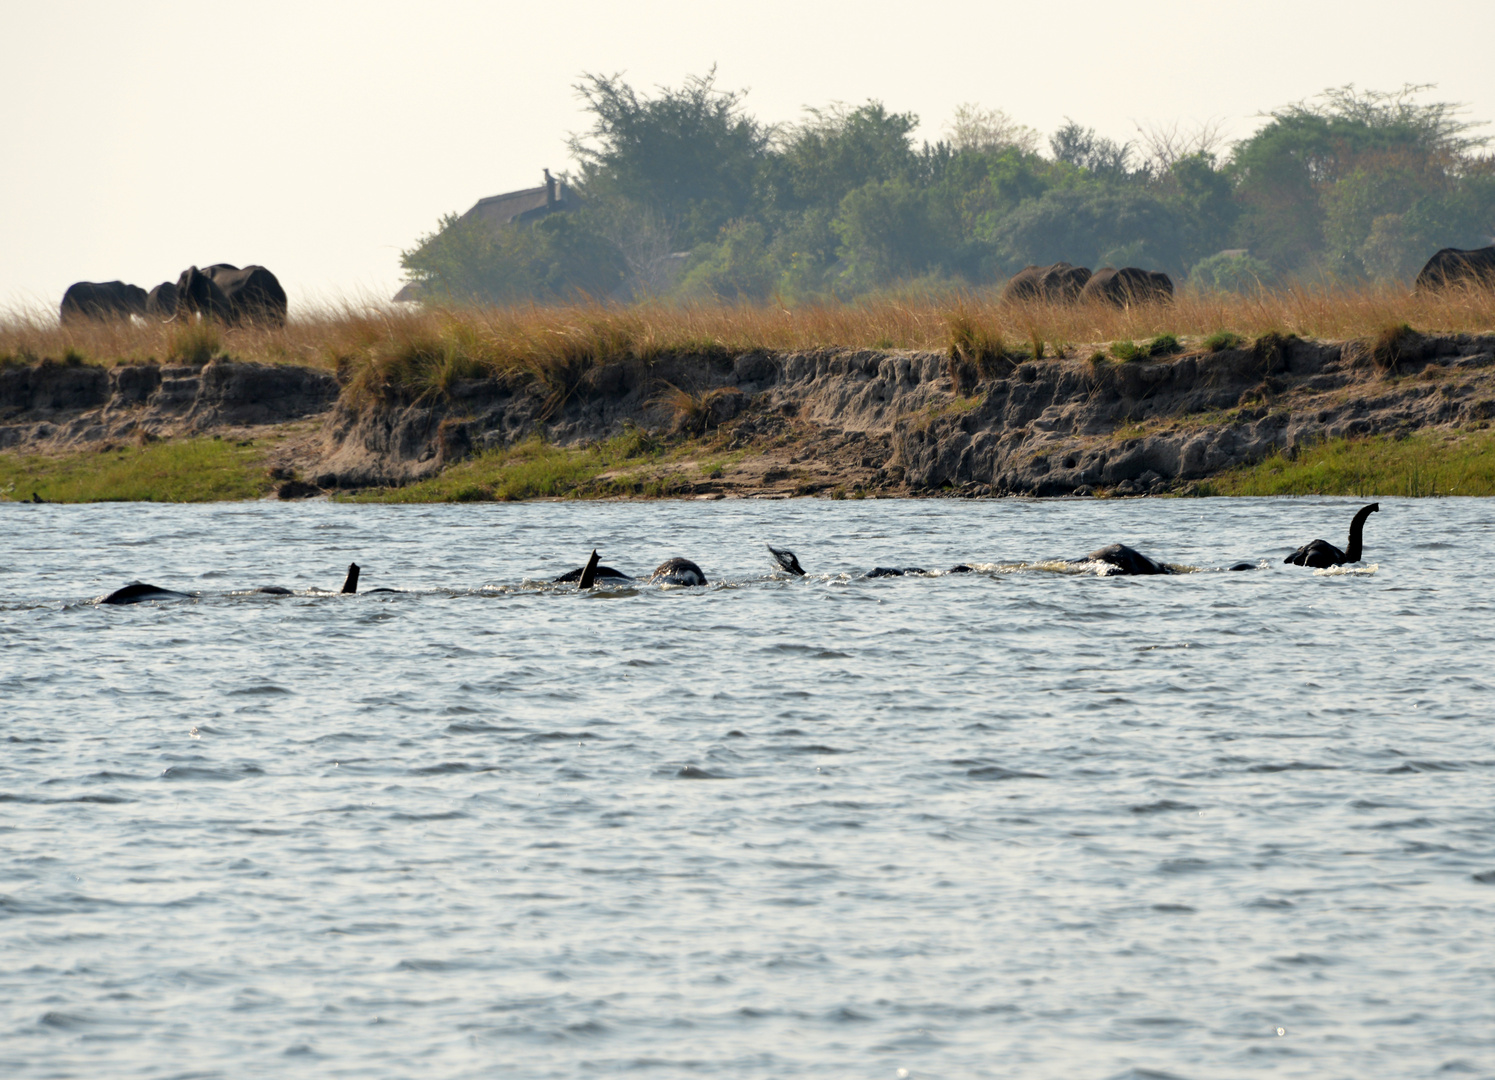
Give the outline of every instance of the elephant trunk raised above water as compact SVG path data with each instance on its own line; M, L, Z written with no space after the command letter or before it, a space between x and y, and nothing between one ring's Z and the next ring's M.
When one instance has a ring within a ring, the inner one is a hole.
M1373 503L1360 508L1352 520L1347 548L1343 551L1321 539L1317 539L1297 549L1284 559L1284 563L1317 568L1327 568L1361 561L1363 528L1366 520L1370 514L1379 511L1379 503Z

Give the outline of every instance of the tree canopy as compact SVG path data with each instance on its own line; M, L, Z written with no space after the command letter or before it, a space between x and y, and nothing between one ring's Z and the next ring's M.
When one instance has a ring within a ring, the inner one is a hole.
M476 303L665 295L755 301L847 297L915 282L978 286L998 283L1028 263L1137 264L1207 288L1244 288L1283 279L1408 280L1438 247L1480 247L1495 238L1495 160L1484 154L1485 140L1456 104L1428 100L1426 85L1385 92L1344 87L1271 111L1253 135L1222 150L1218 126L1141 128L1135 141L1117 142L1070 118L1045 140L1001 111L971 103L960 106L940 142L915 144L919 118L873 101L808 109L800 123L773 126L746 111L746 92L718 88L715 71L642 93L618 75L586 74L575 87L592 124L568 143L575 164L567 179L579 208L503 227L446 217L401 258L424 298Z

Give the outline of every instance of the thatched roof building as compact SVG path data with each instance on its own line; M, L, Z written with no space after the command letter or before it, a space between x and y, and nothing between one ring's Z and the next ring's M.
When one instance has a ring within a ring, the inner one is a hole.
M504 225L535 220L551 213L572 209L575 203L565 183L555 178L545 168L542 186L482 198L458 219L459 224L477 220L496 228ZM418 300L418 286L414 283L406 283L392 298L398 302L412 302Z

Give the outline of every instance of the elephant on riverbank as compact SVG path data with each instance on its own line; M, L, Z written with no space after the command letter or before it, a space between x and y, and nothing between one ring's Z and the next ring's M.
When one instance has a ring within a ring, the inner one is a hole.
M230 264L215 264L204 269L194 266L183 272L176 284L177 310L216 318L229 325L248 323L275 326L285 325L287 311L286 294L274 274L262 266L252 265L241 269Z
M168 281L160 284L151 289L147 297L146 312L147 317L161 321L169 321L175 317L178 306L178 297L176 284Z
M1077 267L1063 261L1047 266L1029 265L1010 279L1004 288L1002 295L1003 301L1043 300L1053 303L1071 303L1077 300L1091 276L1091 271L1085 267Z
M1483 248L1468 250L1449 248L1442 249L1430 258L1415 280L1415 290L1421 292L1434 291L1451 286L1472 285L1495 289L1495 245Z
M1119 269L1105 267L1095 272L1086 283L1080 294L1081 302L1097 301L1122 306L1130 304L1172 301L1175 287L1167 274L1130 267Z
M60 306L60 321L66 323L87 320L127 319L132 315L145 315L147 310L147 293L142 287L115 280L109 283L77 282L66 290Z

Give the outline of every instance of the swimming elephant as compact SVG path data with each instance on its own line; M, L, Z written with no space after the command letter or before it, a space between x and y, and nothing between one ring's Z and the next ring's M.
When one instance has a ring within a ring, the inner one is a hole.
M795 553L787 549L776 549L770 545L766 545L776 563L784 570L792 575L800 577L806 576Z
M1082 560L1073 560L1078 563L1089 562L1100 562L1115 568L1116 574L1123 576L1163 575L1172 574L1173 570L1165 564L1157 562L1124 544L1111 544L1092 552Z
M1007 301L1042 300L1054 303L1071 303L1079 298L1084 287L1092 276L1088 268L1075 266L1063 261L1046 266L1029 265L1009 279L1002 292L1002 300Z
M167 600L188 598L187 594L140 582L136 582L115 591L99 600L98 604L109 605L128 605L153 600Z
M1285 558L1284 563L1317 568L1324 568L1362 561L1362 540L1364 523L1370 514L1379 511L1379 503L1373 503L1360 508L1352 519L1347 547L1344 552L1320 538L1300 547Z
M576 568L553 579L551 583L564 583L577 582L580 588L589 588L597 579L609 579L617 581L626 581L633 580L631 576L610 567L600 565L597 560L597 553L595 549L586 566ZM589 579L588 569L592 571Z
M768 545L768 549L777 564L790 574L801 577L806 576L795 553L787 549L778 549ZM869 579L898 576L926 576L930 573L923 568L909 567L903 568L875 567L862 576ZM951 568L947 573L970 573L974 571L971 566L960 564Z
M261 266L236 267L230 264L215 264L204 269L194 266L183 272L176 285L179 310L215 318L229 325L248 323L281 326L286 322L288 306L286 294L273 273Z
M707 578L697 564L687 559L678 557L667 560L655 569L649 579L651 583L668 584L687 586L702 586L708 584Z
M100 320L127 319L132 315L144 316L147 312L148 295L142 287L118 281L101 283L89 282L76 282L66 290L60 306L60 320L63 324L87 320Z
M1174 285L1166 273L1148 271L1134 267L1125 267L1119 270L1106 266L1095 272L1085 284L1079 296L1082 302L1098 301L1119 306L1151 302L1170 302L1174 296Z
M1495 246L1469 250L1447 248L1440 250L1430 258L1416 278L1414 288L1418 292L1434 291L1451 286L1472 285L1495 289Z

